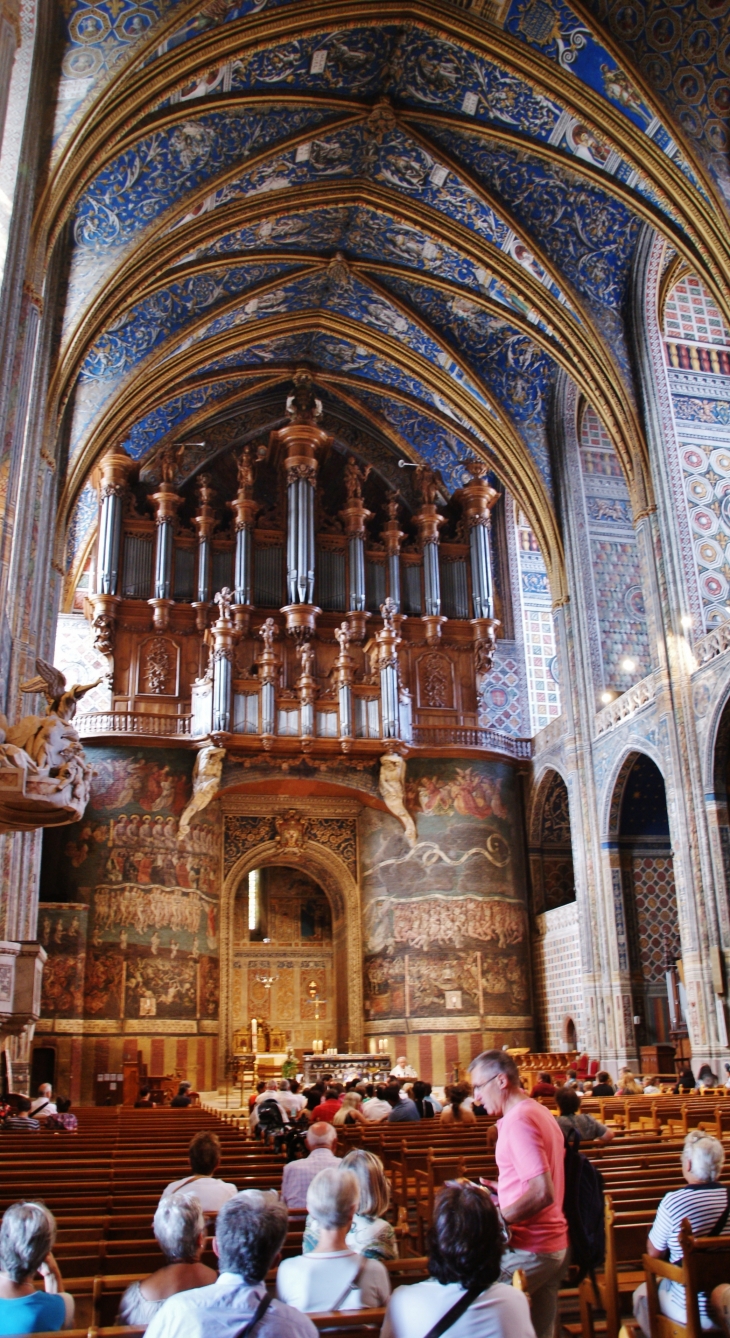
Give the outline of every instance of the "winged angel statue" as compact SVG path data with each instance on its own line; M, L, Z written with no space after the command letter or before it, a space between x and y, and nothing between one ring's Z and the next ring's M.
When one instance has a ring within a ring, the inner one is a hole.
M48 703L45 716L34 715L23 717L18 724L9 727L5 716L0 714L0 830L27 831L42 827L64 825L80 820L88 803L93 770L85 755L76 730L72 724L78 701L101 681L68 687L64 673L41 659L36 659L37 676L19 685L23 693L43 693Z

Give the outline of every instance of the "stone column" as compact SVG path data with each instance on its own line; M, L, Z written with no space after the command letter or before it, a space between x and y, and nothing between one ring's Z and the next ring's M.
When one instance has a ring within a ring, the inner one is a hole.
M213 598L219 609L219 616L212 628L213 698L213 733L230 732L232 715L233 651L235 639L235 629L230 613L232 598L230 589L225 587Z
M441 635L441 624L446 620L441 614L441 603L439 557L439 531L446 519L438 512L435 502L439 481L434 471L429 466L419 466L416 471L416 480L422 499L421 509L414 517L422 546L424 567L424 597L425 613L422 619L426 628L426 639L429 645L437 645Z
M175 490L173 484L177 460L175 450L168 450L162 457L162 480L157 491L149 500L154 507L157 530L156 535L154 588L154 597L148 601L153 610L153 625L158 630L165 630L169 624L169 613L174 601L171 597L171 588L174 523L177 511L183 499Z
M381 607L384 627L376 634L377 654L377 662L380 675L381 698L382 734L383 739L400 739L399 684L399 669L397 651L401 638L395 624L396 610L388 598Z
M400 546L405 534L399 529L398 520L398 509L399 505L397 493L391 491L388 495L386 508L389 519L382 529L382 536L387 558L388 584L388 596L395 606L396 612L401 613L400 552Z
M196 624L199 631L203 631L206 626L211 594L211 561L212 537L216 522L215 511L211 503L215 495L212 485L211 474L203 473L198 476L197 487L199 511L192 521L197 533L197 564L196 597L193 603L196 613Z
M349 623L345 621L335 631L334 635L339 644L340 650L334 664L334 680L337 685L340 726L340 742L343 752L350 751L355 732L353 716L352 685L354 674L354 660L349 650L351 636Z
M308 372L298 371L294 377L294 392L287 402L287 412L291 421L287 426L271 434L270 447L285 450L284 466L287 488L287 591L289 603L281 610L285 614L287 633L300 639L309 639L314 633L319 610L313 604L315 573L314 513L315 492L318 468L317 453L331 444L332 439L315 424L322 414L321 402L315 398L311 378Z
M343 475L347 492L347 505L339 512L343 520L348 541L350 635L353 640L360 641L364 638L366 621L369 615L365 610L366 595L365 580L365 551L366 523L374 515L365 506L362 494L362 486L370 471L370 466L365 469L359 467L354 457L350 456Z
M227 503L233 511L236 537L234 606L233 610L237 631L244 635L248 628L253 595L252 584L253 531L259 506L253 499L254 469L254 452L250 446L246 446L238 460L238 476L239 488L235 501Z

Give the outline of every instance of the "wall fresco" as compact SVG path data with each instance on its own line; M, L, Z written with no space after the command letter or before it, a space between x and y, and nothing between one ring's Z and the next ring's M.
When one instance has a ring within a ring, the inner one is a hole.
M174 751L86 747L96 772L88 809L81 823L44 834L38 933L54 964L44 983L44 1014L123 1021L163 1019L169 1022L217 1018L218 976L218 900L220 880L220 828L215 807L197 815L184 839L178 836L179 818L191 792L192 754Z
M391 817L365 808L359 820L362 867L365 1017L379 1031L388 1020L396 1030L407 1020L433 1019L435 1026L458 1030L460 1017L514 1016L518 1028L530 1012L528 932L518 787L514 771L507 764L486 762L469 764L409 760L407 771L407 804L417 823L416 847L407 847L400 828Z

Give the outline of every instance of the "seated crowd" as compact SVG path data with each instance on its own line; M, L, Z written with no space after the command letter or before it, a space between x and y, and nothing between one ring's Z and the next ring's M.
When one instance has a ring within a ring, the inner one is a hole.
M447 1085L440 1103L429 1084L415 1078L402 1058L386 1084L338 1083L331 1077L305 1091L286 1079L261 1084L251 1101L251 1131L255 1136L268 1129L272 1106L283 1125L300 1127L300 1154L284 1166L281 1191L243 1190L221 1178L221 1142L213 1132L198 1132L188 1146L190 1173L166 1186L155 1211L153 1229L166 1263L148 1276L133 1282L122 1295L117 1323L147 1327L149 1338L240 1338L313 1338L317 1331L309 1314L383 1308L382 1338L553 1338L559 1292L569 1266L568 1225L563 1211L566 1145L571 1138L601 1146L613 1140L614 1131L580 1108L582 1096L657 1092L659 1083L641 1084L625 1069L617 1088L603 1070L592 1085L572 1072L557 1086L543 1073L531 1092L524 1090L516 1064L508 1053L493 1049L472 1060L469 1081ZM493 1120L497 1181L448 1180L436 1195L432 1225L426 1236L428 1279L392 1288L387 1265L399 1258L398 1235L390 1214L390 1188L381 1159L367 1148L354 1146L342 1157L337 1156L338 1134L343 1127L385 1122L437 1120L444 1126L475 1126L486 1115ZM0 1227L0 1335L55 1331L73 1326L74 1300L65 1291L53 1250L56 1228L52 1214L38 1201L8 1207ZM730 1191L718 1183L725 1158L722 1143L700 1129L688 1134L681 1158L686 1187L664 1195L648 1235L647 1254L681 1262L679 1229L686 1218L697 1235L730 1234ZM38 1127L65 1113L49 1088L4 1117L10 1130ZM719 1326L730 1335L730 1283L699 1299L702 1327ZM677 1324L686 1322L685 1294L679 1282L664 1280L659 1287L659 1309ZM300 1256L281 1258L291 1213L307 1211ZM643 1333L652 1338L645 1285L633 1294L634 1313ZM218 1272L201 1262L208 1231L212 1231ZM693 1090L695 1079L689 1069L676 1084L680 1092ZM516 1274L523 1279L526 1292L510 1284ZM705 1089L714 1075L699 1072ZM267 1288L267 1274L274 1268L276 1281Z

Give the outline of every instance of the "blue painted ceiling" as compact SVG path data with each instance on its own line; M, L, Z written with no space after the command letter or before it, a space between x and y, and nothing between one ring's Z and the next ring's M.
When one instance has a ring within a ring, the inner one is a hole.
M680 201L693 193L710 218L724 181L719 131L694 99L695 122L677 111L682 66L676 57L671 94L652 76L654 57L620 63L619 43L632 27L652 41L641 6L537 0L473 0L472 8L443 0L384 6L382 18L351 4L315 8L297 0L101 0L66 0L53 168L70 186L58 216L70 218L67 302L55 386L71 459L85 462L113 438L145 465L167 440L206 435L224 411L245 414L274 380L283 398L293 367L306 361L326 394L339 395L398 452L432 460L457 487L466 450L481 452L515 487L520 470L550 506L555 486L547 433L553 390L560 367L595 389L597 411L632 430L635 401L625 322L631 267L642 222L653 222L680 248L697 244ZM693 50L712 46L713 18L696 27Z

